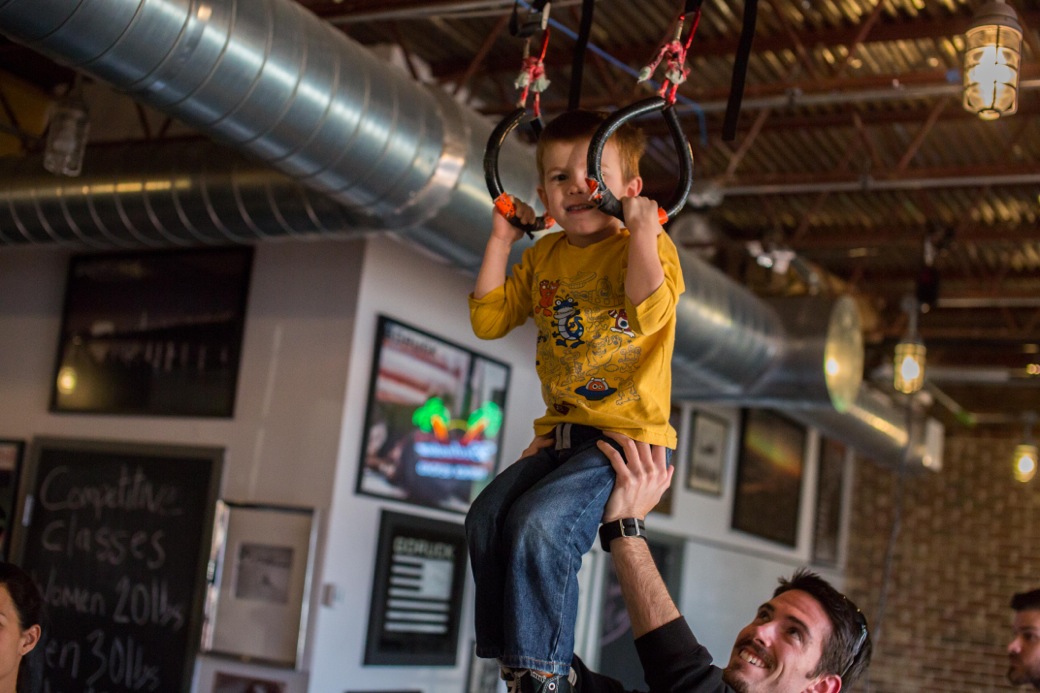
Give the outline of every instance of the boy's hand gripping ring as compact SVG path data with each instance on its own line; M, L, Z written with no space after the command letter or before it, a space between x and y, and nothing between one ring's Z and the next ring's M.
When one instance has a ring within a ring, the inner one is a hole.
M637 102L617 111L601 124L590 142L587 161L588 183L590 190L590 199L602 211L615 217L624 222L622 204L607 187L603 180L601 160L606 142L622 124L631 119L656 110L661 110L666 121L679 158L679 182L673 197L667 204L659 208L659 220L662 225L675 216L684 206L692 186L693 174L693 156L691 147L682 129L677 114L665 98L657 96Z
M553 226L556 222L547 214L537 217L533 224L525 224L517 218L515 205L511 197L503 191L498 171L498 158L500 149L506 138L522 121L526 113L525 108L518 108L503 119L491 133L484 154L484 173L487 186L496 208L512 225L533 237L533 232L544 230ZM539 119L532 122L536 134L540 134L541 127Z

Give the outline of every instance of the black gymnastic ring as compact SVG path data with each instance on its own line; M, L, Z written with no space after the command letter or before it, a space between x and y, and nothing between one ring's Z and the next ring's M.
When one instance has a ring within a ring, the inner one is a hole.
M596 186L593 201L600 210L615 217L624 222L622 204L607 187L603 181L601 159L606 142L623 123L652 111L661 110L666 121L679 158L679 179L677 188L672 199L660 208L662 224L671 219L683 208L693 185L693 156L692 149L683 131L676 110L662 97L651 97L642 101L637 102L615 112L600 125L590 142L587 160L587 169L591 187Z
M499 122L490 135L485 151L483 161L485 181L492 200L496 202L506 195L502 187L498 169L498 159L500 150L506 138L523 120L526 114L526 109L518 108ZM533 237L533 232L545 230L555 223L552 219L546 215L538 216L533 224L524 224L515 216L504 215L512 225ZM540 134L541 128L541 120L535 119L531 122L536 135Z

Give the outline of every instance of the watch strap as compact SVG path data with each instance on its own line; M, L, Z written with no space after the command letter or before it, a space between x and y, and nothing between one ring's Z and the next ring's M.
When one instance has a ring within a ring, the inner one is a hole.
M646 540L645 525L643 520L638 518L624 518L601 524L599 530L599 535L602 549L607 552L610 552L610 544L614 539L622 537L638 537Z

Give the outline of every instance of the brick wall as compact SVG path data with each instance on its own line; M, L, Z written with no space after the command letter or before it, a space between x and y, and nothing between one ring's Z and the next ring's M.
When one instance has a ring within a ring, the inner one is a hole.
M955 430L946 439L942 472L910 475L905 480L902 519L893 555L891 575L883 607L881 598L885 559L896 503L898 479L896 472L861 459L856 467L846 584L850 596L861 606L872 625L871 634L877 639L877 625L882 626L869 677L853 689L862 693L973 693L1014 690L1006 681L1006 645L1009 639L1011 614L1008 603L1012 593L1040 586L1040 476L1025 486L1012 480L1010 458L1018 438Z

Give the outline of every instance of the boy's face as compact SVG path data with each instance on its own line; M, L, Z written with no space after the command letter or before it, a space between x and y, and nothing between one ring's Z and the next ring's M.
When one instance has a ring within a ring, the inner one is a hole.
M602 212L590 202L586 172L589 138L572 141L556 142L547 145L543 153L543 174L542 185L538 189L539 196L548 213L559 223L571 244L581 247L586 247L618 233L622 223L615 218ZM601 164L604 181L611 192L619 199L636 196L642 191L642 178L636 177L627 181L623 178L620 158L616 146L609 140L604 147Z

